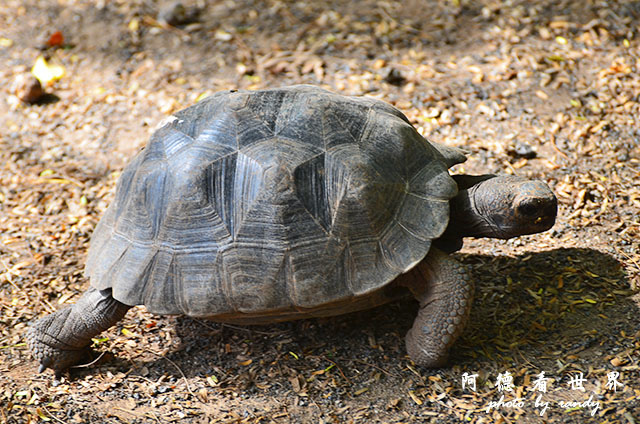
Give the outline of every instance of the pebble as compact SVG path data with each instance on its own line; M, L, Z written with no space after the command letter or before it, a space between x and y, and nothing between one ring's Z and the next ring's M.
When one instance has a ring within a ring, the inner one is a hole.
M513 156L520 158L531 159L536 158L537 154L533 147L527 143L519 141L517 141L514 146L509 149L509 153Z
M35 103L44 96L44 91L39 80L29 73L24 73L18 75L14 81L13 90L14 94L23 102L31 104Z
M403 85L406 81L406 79L399 70L395 68L391 68L385 78L385 81L392 85L399 86Z
M168 1L161 4L157 17L157 21L174 26L186 25L194 22L198 19L199 11L195 8L188 7L179 1Z

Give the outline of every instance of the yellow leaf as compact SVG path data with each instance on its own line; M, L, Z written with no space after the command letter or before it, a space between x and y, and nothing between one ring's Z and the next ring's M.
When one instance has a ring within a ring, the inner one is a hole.
M128 29L133 32L134 32L138 31L139 27L139 20L136 18L135 18L131 20L128 25Z
M71 183L71 181L67 179L63 178L48 178L50 179L45 179L46 182L60 184L67 184Z
M36 408L36 411L40 419L44 421L51 421L51 419L45 415L41 408Z
M565 60L564 57L563 57L559 55L551 55L550 57L549 55L547 59L553 61L558 62L562 62Z
M568 43L567 39L563 37L559 36L557 36L556 39L556 41L558 44L565 45Z
M30 72L44 85L50 85L61 78L65 75L65 68L60 65L54 65L48 64L43 56L39 56Z
M211 94L207 91L206 91L202 93L196 98L195 102L198 102L209 96Z
M372 68L378 70L384 67L386 63L384 59L377 59L374 63Z
M221 29L218 29L215 33L214 38L221 41L229 41L233 38L232 34L229 33Z
M337 39L335 35L333 34L328 34L325 38L325 42L330 43L328 44L334 43Z
M0 47L10 47L13 45L13 41L10 39L2 37L0 37Z
M33 405L39 398L39 396L38 395L34 393L31 397L27 402L26 404L29 405Z
M536 96L543 100L547 100L549 97L545 92L541 90L537 90L535 93Z
M423 401L419 399L413 391L409 391L408 393L409 395L412 399L417 405L422 405Z

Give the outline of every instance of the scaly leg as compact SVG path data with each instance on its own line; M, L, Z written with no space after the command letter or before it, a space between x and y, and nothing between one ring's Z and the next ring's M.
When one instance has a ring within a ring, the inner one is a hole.
M26 336L28 345L34 356L40 363L39 373L51 367L57 374L80 361L84 356L92 338L121 320L130 308L112 297L110 289L100 291L90 287L75 304L63 308L36 321L29 329Z
M407 277L401 280L400 284L408 287L419 302L420 309L412 327L406 335L406 346L408 354L415 363L427 367L438 367L445 364L448 356L448 352L450 348L463 331L469 316L473 294L473 285L469 273L463 265L448 255L432 247L428 255Z

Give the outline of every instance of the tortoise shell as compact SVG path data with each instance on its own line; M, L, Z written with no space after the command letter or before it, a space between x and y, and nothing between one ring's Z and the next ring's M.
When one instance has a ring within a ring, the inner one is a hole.
M448 173L448 167L464 158L423 138L400 111L388 104L371 98L341 96L309 85L257 91L223 91L175 114L171 121L156 131L144 148L123 171L113 200L93 234L85 271L95 289L111 289L114 298L128 305L144 304L151 313L182 314L199 317L293 315L315 309L338 310L381 289L426 257L432 241L443 233L449 221L449 201L458 191L455 183Z

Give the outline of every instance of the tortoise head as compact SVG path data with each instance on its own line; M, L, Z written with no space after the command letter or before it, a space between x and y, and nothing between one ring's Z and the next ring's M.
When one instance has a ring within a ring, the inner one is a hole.
M549 187L542 181L529 180L518 176L497 176L491 175L475 176L462 175L454 177L459 187L459 194L451 201L451 221L449 227L460 237L472 236L477 237L487 237L504 239L546 231L554 225L557 212L557 199Z

